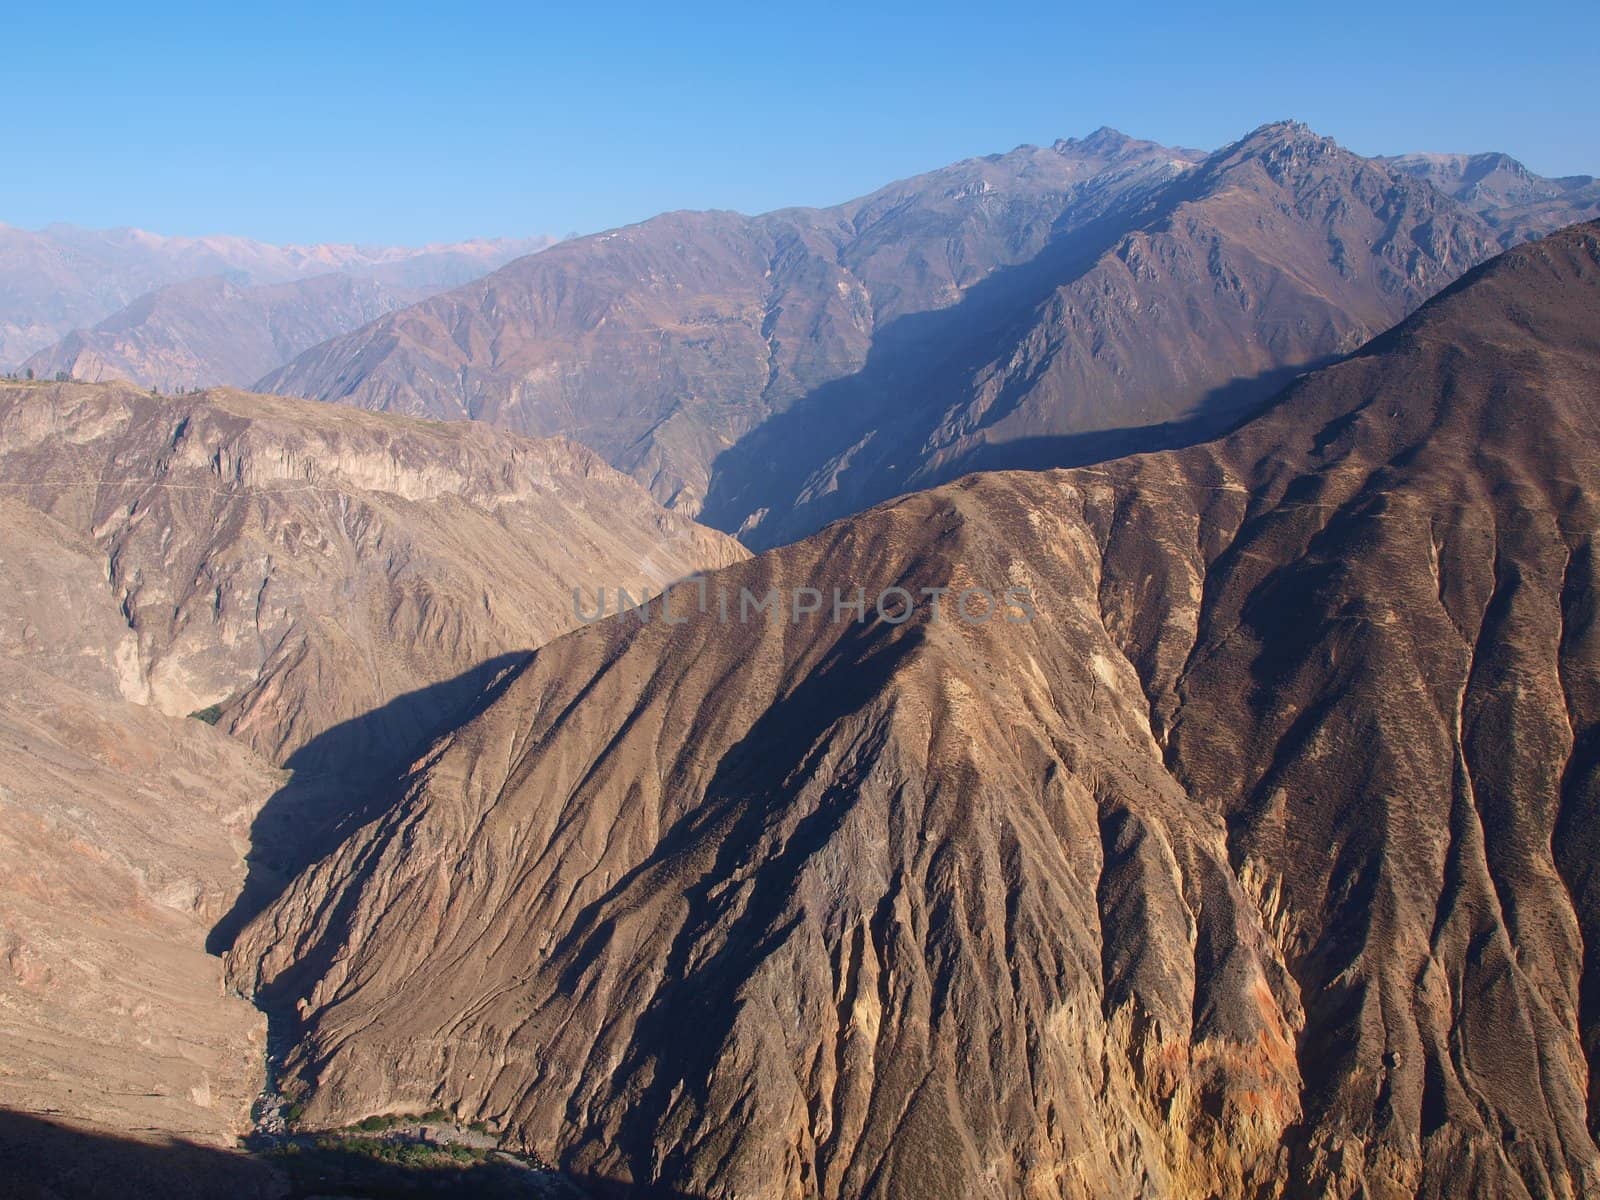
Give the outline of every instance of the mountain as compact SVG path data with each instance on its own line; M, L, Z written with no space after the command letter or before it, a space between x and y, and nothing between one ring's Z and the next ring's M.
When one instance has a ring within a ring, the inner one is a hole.
M765 214L677 213L555 248L313 349L259 383L266 390L447 419L473 418L536 434L564 433L592 447L670 504L759 548L794 539L882 499L979 469L1073 465L1128 451L1197 440L1229 427L1298 372L1352 350L1499 248L1498 234L1480 213L1386 163L1360 158L1293 122L1278 122L1210 155L1138 141L1112 131L953 165L835 208ZM1555 228L1554 212L1519 215L1521 227Z
M980 469L1074 465L1218 432L1257 406L1300 369L1348 352L1390 326L1496 247L1484 225L1427 186L1401 178L1294 123L1271 125L1218 152L1112 229L1109 237L1036 290L1007 296L1005 323L971 319L964 303L923 339L849 380L813 395L755 433L722 460L703 518L763 546L786 540L883 499Z
M1503 253L1347 360L1294 381L1262 414L1221 440L1072 470L980 474L878 507L689 586L652 608L581 629L540 649L473 718L438 740L384 806L244 930L228 971L294 1040L284 1077L312 1125L455 1104L615 1194L769 1197L1586 1196L1600 1188L1595 1112L1600 1048L1600 633L1595 532L1600 523L1600 225L1591 223ZM972 588L1028 590L991 617ZM739 617L739 604L772 588L781 608ZM831 611L860 587L866 618Z
M223 984L214 950L361 812L367 794L543 641L577 625L571 588L627 585L636 591L745 557L738 543L658 507L644 490L574 443L525 439L481 426L445 426L230 391L161 399L122 384L33 384L0 386L0 768L0 1109L51 1114L140 1137L162 1134L231 1147L261 1086L266 1033L260 1014Z
M372 279L387 286L427 293L457 286L549 243L549 239L486 239L416 248L338 245L278 246L237 237L166 237L135 229L87 230L59 224L33 232L0 223L0 365L15 365L70 333L96 324L147 293L170 284L226 274L239 286L284 282L338 271Z
M583 442L651 488L656 497L693 515L703 503L716 457L758 424L830 382L859 372L886 331L925 312L947 309L999 267L1018 267L1191 169L1198 156L1102 131L1087 139L962 162L831 209L789 209L752 218L726 212L671 213L625 229L573 240L313 350L259 382L261 389L445 419L474 418L535 434L564 433Z
M288 283L242 287L222 275L171 285L146 295L89 330L75 331L59 342L27 358L21 366L40 379L63 377L93 382L121 379L170 392L219 385L244 386L309 348L431 294L434 289L395 289L370 278L334 273Z
M1515 159L1502 153L1464 154L1432 154L1418 153L1378 159L1391 168L1426 181L1478 213L1498 232L1501 244L1508 247L1547 233L1554 227L1595 219L1600 213L1600 182L1590 176L1547 178L1536 175Z

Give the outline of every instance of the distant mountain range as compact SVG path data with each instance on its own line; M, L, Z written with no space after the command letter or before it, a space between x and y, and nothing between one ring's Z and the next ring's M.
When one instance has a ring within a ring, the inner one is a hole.
M1590 176L1574 176L1551 179L1535 175L1518 161L1502 153L1462 154L1424 154L1418 153L1376 160L1398 170L1425 180L1480 214L1499 234L1501 243L1508 247L1548 232L1553 228L1600 217L1600 181Z
M86 230L60 224L31 232L0 223L0 366L14 367L74 331L86 331L118 313L110 328L81 335L75 351L56 350L35 365L35 372L80 369L88 379L103 370L126 369L135 383L155 382L137 373L148 367L182 385L251 381L208 378L210 355L223 352L223 366L236 365L226 357L226 337L251 332L227 307L239 290L336 273L378 285L398 303L463 284L504 263L549 244L549 238L489 239L416 248L339 245L278 246L238 237L166 237L134 229ZM129 315L119 310L158 289L211 276L225 276L236 292L180 293ZM314 316L314 327L334 331L338 321ZM197 376L191 383L178 377L187 362ZM337 301L324 284L321 303ZM196 341L183 343L184 333L199 331ZM162 322L174 312L174 327L165 329Z
M1065 465L1206 436L1241 418L1293 374L1354 348L1505 245L1555 228L1594 206L1593 181L1543 181L1498 155L1492 170L1448 159L1365 160L1291 121L1267 126L1212 154L1155 145L1104 128L1089 137L959 163L829 209L788 209L751 218L723 212L668 214L625 229L570 241L312 349L259 382L262 389L435 418L484 420L531 434L565 433L593 447L664 501L760 547L786 541L884 498L980 468Z

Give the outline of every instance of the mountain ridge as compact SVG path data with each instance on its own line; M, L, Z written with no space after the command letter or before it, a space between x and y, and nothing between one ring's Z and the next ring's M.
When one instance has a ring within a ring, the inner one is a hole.
M257 386L344 403L574 435L649 487L657 498L762 548L806 534L835 516L978 468L1066 465L1220 431L1296 373L1351 350L1500 246L1501 235L1477 210L1385 160L1361 159L1295 122L1275 122L1212 154L1167 148L1110 130L951 165L829 209L786 209L759 216L678 213L577 241L312 349ZM1193 229L1177 229L1139 264L1095 264L1164 209L1183 214L1206 179L1228 188ZM1260 170L1250 184L1221 180L1228 167ZM1525 228L1554 217L1544 210L1517 218Z
M13 366L72 332L96 324L149 292L166 285L223 273L244 284L281 283L330 271L373 275L392 286L455 286L509 259L549 244L550 238L475 239L416 248L323 244L279 246L238 236L170 237L132 228L94 230L58 223L36 231L0 223L0 365Z

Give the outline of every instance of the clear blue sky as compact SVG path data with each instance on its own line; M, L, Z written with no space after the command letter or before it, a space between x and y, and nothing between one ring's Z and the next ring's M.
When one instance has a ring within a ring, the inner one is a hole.
M1086 133L1102 124L1170 143L1213 148L1268 120L1294 116L1360 152L1505 149L1542 174L1600 173L1592 81L1597 26L1592 2L1461 3L1097 5L1050 3L899 4L829 10L815 4L494 6L467 2L346 6L81 4L71 11L13 0L3 21L0 221L32 228L57 219L87 226L136 225L164 233L237 233L275 241L423 242L477 235L588 232L680 207L761 210L788 204L828 204L958 158Z

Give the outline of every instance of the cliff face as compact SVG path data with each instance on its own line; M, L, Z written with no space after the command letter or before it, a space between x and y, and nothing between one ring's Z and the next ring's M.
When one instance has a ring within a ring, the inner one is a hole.
M1596 624L1600 229L1587 225L1503 255L1348 361L1298 381L1263 415L1223 441L1071 471L987 474L892 503L710 578L711 609L681 625L619 617L545 646L482 713L435 744L388 808L300 878L235 945L230 977L299 1023L289 1074L317 1122L446 1103L503 1120L533 1147L596 1179L708 1196L1580 1196L1600 1188L1591 1077L1600 1045L1600 903L1593 867L1600 788L1600 630ZM1029 588L1035 619L974 624L921 603L910 621L719 617L715 595L889 587Z
M640 488L571 442L532 441L486 429L432 425L235 392L159 399L123 386L43 385L0 390L0 462L11 494L92 539L105 556L111 585L134 639L126 695L177 716L219 705L221 725L274 761L283 761L323 732L432 685L444 684L500 654L528 650L576 624L571 588L629 584L641 589L744 557L733 541L659 508ZM389 712L370 722L374 753L404 752L441 714Z
M123 698L137 683L137 649L106 580L104 555L87 539L5 495L0 498L0 653L5 671L0 706L0 1109L66 1116L121 1131L159 1131L226 1146L249 1127L249 1108L261 1082L266 1021L244 998L224 989L220 963L203 950L207 932L228 910L245 877L243 857L251 822L284 776L244 747L196 721L177 721Z

